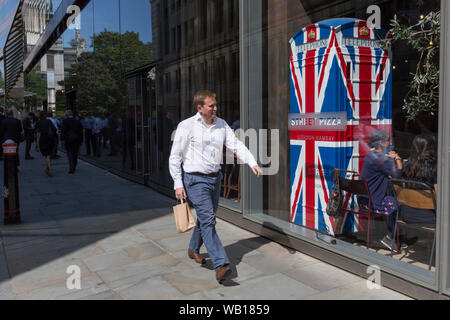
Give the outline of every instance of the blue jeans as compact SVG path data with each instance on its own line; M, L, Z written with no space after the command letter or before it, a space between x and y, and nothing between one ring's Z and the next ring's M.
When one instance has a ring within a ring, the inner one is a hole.
M213 263L214 269L229 263L228 257L216 231L216 213L218 206L220 194L222 176L221 172L216 178L199 176L186 173L184 175L184 183L186 192L189 199L192 203L197 213L197 222L193 232L189 247L194 253L198 253L202 245L205 244L208 253Z

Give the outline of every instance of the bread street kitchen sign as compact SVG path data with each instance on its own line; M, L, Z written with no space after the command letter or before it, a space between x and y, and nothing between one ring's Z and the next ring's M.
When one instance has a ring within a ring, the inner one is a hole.
M289 114L289 130L294 131L347 131L347 112L338 112L336 113L321 113L299 114Z

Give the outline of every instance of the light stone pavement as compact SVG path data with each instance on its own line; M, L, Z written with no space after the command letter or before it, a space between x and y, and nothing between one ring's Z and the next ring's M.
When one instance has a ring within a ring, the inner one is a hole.
M369 290L364 279L292 250L221 220L217 220L217 229L232 263L232 277L220 286L216 280L209 258L206 266L201 267L187 257L187 250L190 234L177 234L171 208L176 202L146 187L120 178L84 162L80 163L76 175L68 175L67 159L63 158L54 162L55 178L48 178L44 173L44 160L34 152L35 160L22 162L20 169L20 195L23 224L15 226L0 226L0 299L35 299L39 300L56 299L108 299L242 300L347 299L410 299L389 289ZM81 290L71 290L67 289L67 267L77 265L81 271ZM207 258L204 247L201 252ZM3 174L3 161L0 168Z

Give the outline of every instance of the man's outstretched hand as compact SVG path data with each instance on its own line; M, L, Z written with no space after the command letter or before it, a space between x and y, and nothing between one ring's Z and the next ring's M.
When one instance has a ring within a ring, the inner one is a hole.
M260 167L258 166L256 166L252 168L253 173L259 178L262 174L262 171Z

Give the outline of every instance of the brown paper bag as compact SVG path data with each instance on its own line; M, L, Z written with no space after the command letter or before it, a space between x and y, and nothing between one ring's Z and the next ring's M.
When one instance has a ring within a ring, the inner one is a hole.
M178 205L173 207L175 220L177 229L179 233L184 233L194 228L196 224L194 219L190 211L190 209L188 203L181 200L181 204Z

